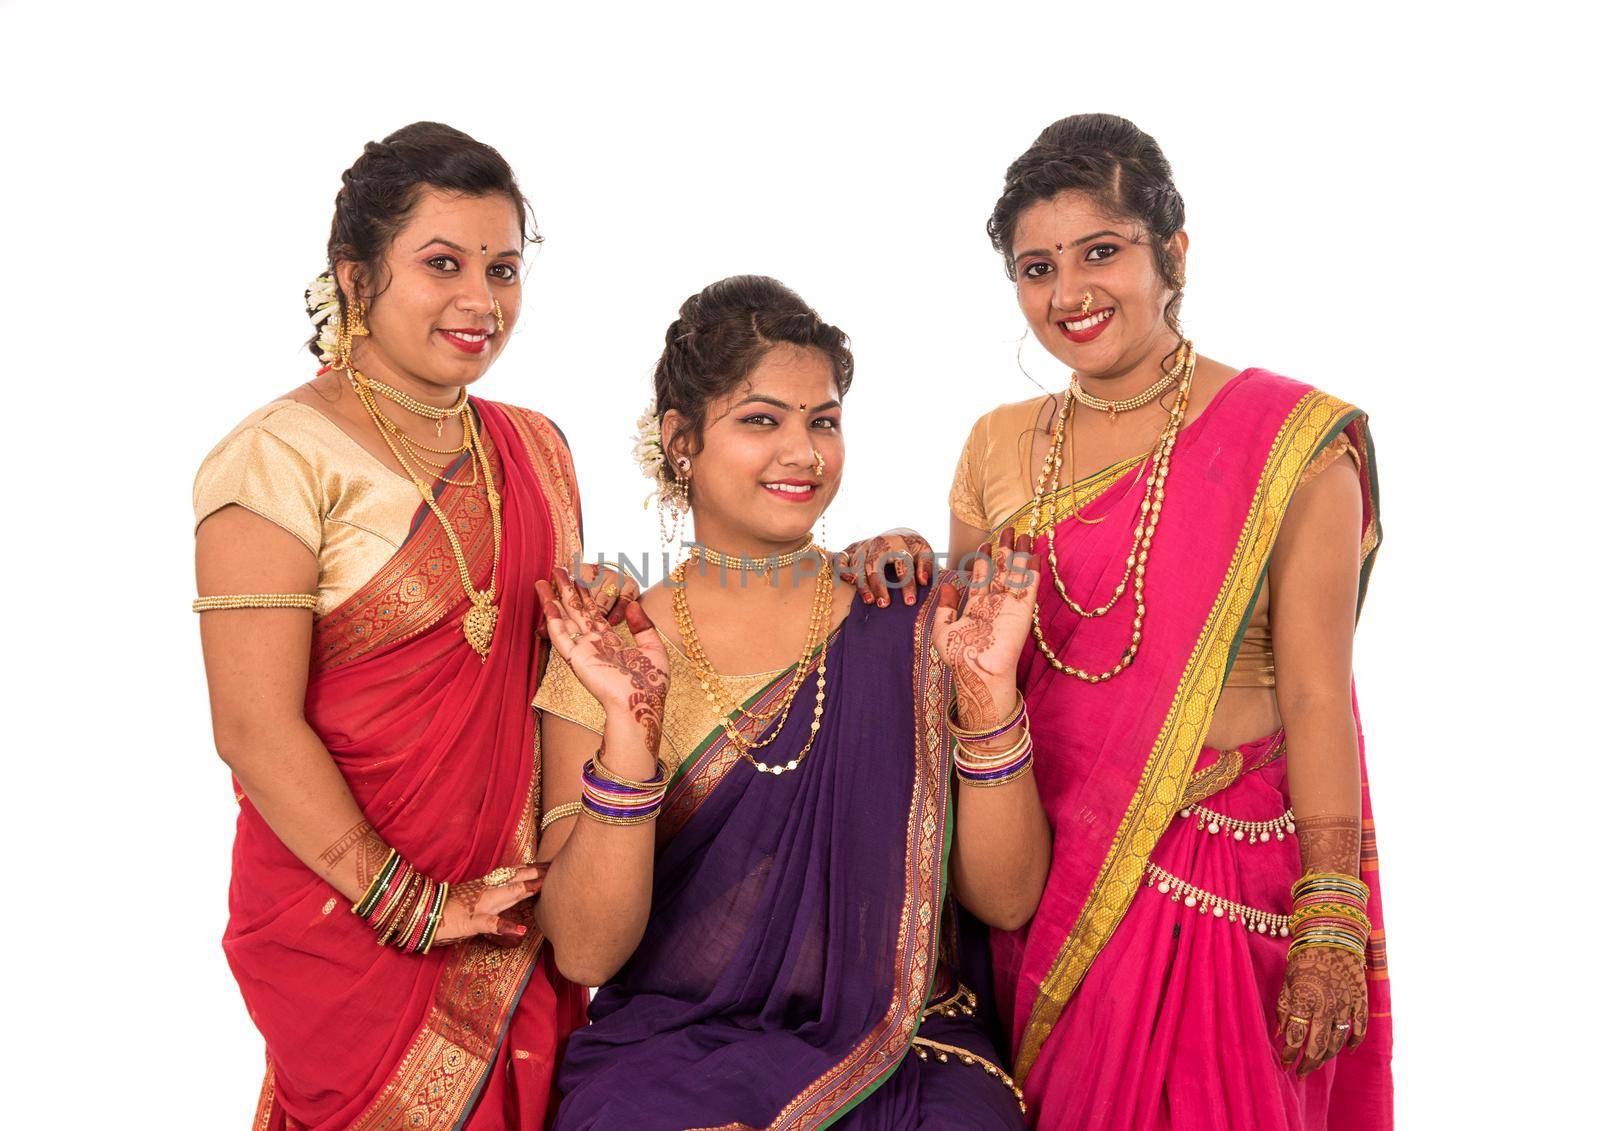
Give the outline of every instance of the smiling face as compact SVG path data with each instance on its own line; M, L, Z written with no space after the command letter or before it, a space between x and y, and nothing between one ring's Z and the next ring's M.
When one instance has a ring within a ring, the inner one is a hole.
M474 196L425 188L389 247L376 277L357 287L357 264L340 261L339 280L346 294L359 294L366 300L369 337L356 339L355 364L375 376L408 378L426 386L459 387L479 379L497 357L520 311L523 264L521 231L515 203L503 195ZM494 302L498 301L506 327L498 330Z
M797 545L813 527L837 492L845 458L839 394L831 361L820 350L782 344L772 347L735 391L713 402L708 409L701 448L697 455L685 445L691 463L690 490L697 538L710 547L732 553L764 553ZM664 437L670 445L684 418L671 411L663 422ZM816 454L823 458L823 472L816 473Z
M1068 192L1035 204L1020 213L1013 242L1018 302L1033 333L1050 353L1085 378L1113 378L1134 371L1153 356L1158 359L1171 350L1176 337L1162 315L1173 293L1163 279L1153 251L1136 222L1104 212L1086 193ZM1187 246L1186 232L1176 233L1170 247L1180 275Z

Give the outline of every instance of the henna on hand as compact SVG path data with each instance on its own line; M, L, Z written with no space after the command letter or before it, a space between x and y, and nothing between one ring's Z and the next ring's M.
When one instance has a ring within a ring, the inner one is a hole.
M388 858L390 848L369 822L363 819L344 833L318 856L318 861L327 869L331 871L347 856L354 852L357 883L364 888L368 886L381 869Z
M1304 1076L1320 1067L1344 1047L1358 1045L1367 1032L1368 1004L1364 960L1357 954L1334 947L1311 947L1289 956L1278 1002L1278 1024L1282 1042L1279 1059L1284 1067ZM1351 1026L1345 1030L1336 1027L1342 1024Z

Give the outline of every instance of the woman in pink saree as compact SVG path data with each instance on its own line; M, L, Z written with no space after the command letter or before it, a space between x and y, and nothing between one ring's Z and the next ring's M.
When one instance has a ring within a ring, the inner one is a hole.
M1364 414L1328 394L1262 369L1237 370L1197 354L1177 324L1187 246L1182 203L1157 143L1123 118L1084 114L1054 123L1011 168L989 225L1033 334L1073 374L1066 392L995 409L974 425L952 485L952 552L958 554L1009 528L1045 559L1033 646L1018 673L1035 727L1039 786L1054 832L1053 863L1040 909L1024 929L993 933L996 994L1032 1119L1049 1129L1380 1129L1392 1126L1389 996L1372 818L1350 668L1351 638L1379 534L1374 460Z

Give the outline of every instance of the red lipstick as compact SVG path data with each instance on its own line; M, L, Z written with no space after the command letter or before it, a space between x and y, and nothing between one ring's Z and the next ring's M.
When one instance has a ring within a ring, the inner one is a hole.
M1057 321L1058 328L1068 340L1078 344L1090 342L1102 334L1115 316L1115 309L1111 307L1102 307L1094 310L1087 316L1078 314L1071 318ZM1092 323L1082 329L1074 330L1067 329L1069 325L1079 325L1085 321L1087 317Z

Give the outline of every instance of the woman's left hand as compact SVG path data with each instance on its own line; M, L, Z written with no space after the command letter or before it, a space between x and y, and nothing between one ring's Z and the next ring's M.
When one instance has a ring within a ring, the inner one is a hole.
M1364 957L1334 947L1311 947L1289 956L1277 1007L1277 1036L1280 1042L1280 1059L1285 1069L1307 1076L1345 1048L1355 1048L1365 1037L1368 1025L1368 1004Z
M1016 669L1030 630L1040 576L1038 555L1021 556L1014 550L1014 531L1008 527L993 550L987 544L980 550L967 584L971 589L964 609L958 618L959 593L953 580L946 580L940 587L934 619L934 642L942 661L953 668L958 714L964 727L981 728L1001 723L1016 703Z
M891 587L902 589L906 604L915 604L917 585L927 585L933 576L934 556L930 545L920 534L907 528L896 528L875 537L851 544L835 557L840 579L856 585L863 601L888 607L891 585L887 575L892 571L895 576ZM915 569L915 580L910 576Z

